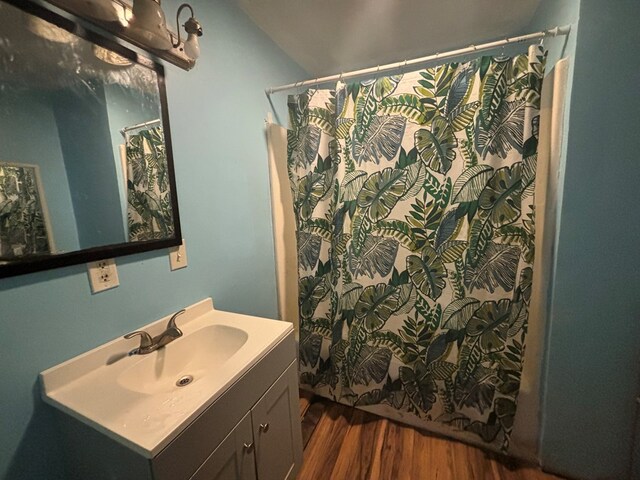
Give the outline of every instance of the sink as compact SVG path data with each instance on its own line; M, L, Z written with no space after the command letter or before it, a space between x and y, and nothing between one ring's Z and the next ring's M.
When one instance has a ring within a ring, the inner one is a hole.
M216 375L216 367L222 364L234 355L246 342L248 338L247 332L235 327L224 325L211 325L202 328L197 331L176 340L164 347L147 355L138 356L138 361L121 372L117 378L118 385L124 388L147 395L152 395L161 392L168 392L183 386L193 385L210 375ZM184 378L190 378L184 385L180 385L180 380Z
M187 308L177 322L184 335L164 347L147 355L127 355L140 344L138 339L127 340L121 337L40 373L43 400L148 458L153 458L188 425L294 329L290 323L215 310L211 299L206 299ZM153 336L163 331L170 315L141 328Z

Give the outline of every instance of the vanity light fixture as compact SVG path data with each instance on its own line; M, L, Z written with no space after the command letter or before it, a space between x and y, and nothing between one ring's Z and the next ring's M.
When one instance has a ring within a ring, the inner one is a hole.
M186 70L193 68L200 53L199 38L203 33L202 26L194 16L194 11L191 5L183 3L176 12L177 33L168 29L165 14L161 6L161 0L45 0L54 6L93 24L115 36L131 43L137 47L150 52L155 56ZM180 16L185 7L192 14L181 27ZM29 0L37 3L42 0Z
M160 5L160 0L134 0L133 7L133 18L130 22L130 26L128 33L131 37L143 44L158 50L168 50L172 48L172 38L167 28L165 15Z
M200 50L198 38L203 35L203 31L201 25L195 17L193 8L190 4L185 3L179 6L176 16L177 34L177 41L172 44L174 48L179 47L181 40L179 18L183 9L187 8L191 11L191 15L184 25L185 30L188 35L186 40L184 43L184 51L186 55L195 60L200 56Z
M162 50L181 47L181 36L179 18L183 9L188 8L192 14L183 26L187 34L187 38L184 44L183 49L186 55L194 60L199 57L200 51L198 39L203 33L202 27L195 17L193 7L187 3L180 5L176 14L177 34L177 39L174 43L172 36L167 29L165 15L160 4L160 0L134 0L133 7L133 18L130 23L129 34L135 39L155 49Z

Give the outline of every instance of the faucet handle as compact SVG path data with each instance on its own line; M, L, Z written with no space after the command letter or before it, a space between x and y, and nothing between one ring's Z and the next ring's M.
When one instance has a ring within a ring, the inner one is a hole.
M168 322L167 326L167 330L172 329L174 329L181 333L179 328L177 327L176 322L176 317L186 312L186 311L187 310L183 309L174 314L170 319Z
M139 336L141 337L140 342L140 348L150 348L153 343L153 341L151 337L147 332L143 331L135 331L124 336L125 339L130 339L136 337L134 336Z

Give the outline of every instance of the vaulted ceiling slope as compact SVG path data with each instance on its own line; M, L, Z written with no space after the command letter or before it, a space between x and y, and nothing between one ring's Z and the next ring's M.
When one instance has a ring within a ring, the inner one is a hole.
M293 59L306 69L311 76L320 76L418 57L520 33L529 23L541 0L286 0L236 0L249 17Z

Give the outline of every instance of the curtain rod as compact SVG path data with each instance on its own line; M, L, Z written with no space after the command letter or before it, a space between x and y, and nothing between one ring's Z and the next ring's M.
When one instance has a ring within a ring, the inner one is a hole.
M374 67L312 79L281 86L264 89L267 96L277 92L297 88L325 83L368 74L376 74L427 62L435 60L453 57L475 52L487 50L514 43L522 43L544 38L549 37L565 36L569 34L571 30L571 24L525 35L507 38L478 45L471 45L465 48L450 51L442 54L438 53L432 55Z
M120 130L120 132L123 136L129 131L135 130L141 128L158 123L162 123L160 119L156 119L152 120L135 125L127 127L124 128Z

